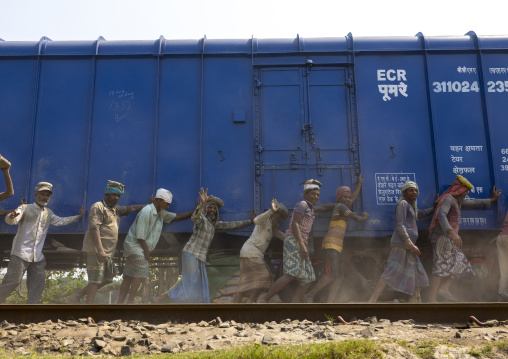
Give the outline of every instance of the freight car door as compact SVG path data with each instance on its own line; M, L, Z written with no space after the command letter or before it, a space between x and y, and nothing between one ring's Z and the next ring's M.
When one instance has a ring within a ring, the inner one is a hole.
M338 185L352 185L354 170L352 154L352 128L349 87L345 85L349 72L348 68L336 67L296 67L294 68L264 68L257 71L255 95L256 153L256 203L258 211L269 207L271 198L275 197L291 208L301 199L302 187L298 184L308 178L315 178L322 182L321 203L335 202L335 190Z

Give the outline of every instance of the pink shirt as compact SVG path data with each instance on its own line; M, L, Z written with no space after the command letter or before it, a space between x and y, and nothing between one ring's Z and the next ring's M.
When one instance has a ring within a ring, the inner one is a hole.
M295 206L288 229L285 234L296 238L293 233L291 227L292 229L292 225L294 218L294 213L296 212L302 214L303 216L299 224L300 231L302 240L306 243L308 242L308 238L315 218L314 211L313 207L311 203L304 200L300 202Z

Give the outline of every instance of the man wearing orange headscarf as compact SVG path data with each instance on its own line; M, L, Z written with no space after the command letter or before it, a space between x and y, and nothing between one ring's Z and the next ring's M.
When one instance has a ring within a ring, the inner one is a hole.
M323 240L322 247L325 254L325 274L318 282L303 298L304 302L312 303L316 294L329 285L327 299L327 303L335 302L338 293L344 277L344 260L342 256L343 243L348 221L350 219L361 222L367 220L370 216L364 211L361 216L355 215L350 209L357 198L364 181L360 174L358 177L358 184L354 192L347 186L341 186L336 189L336 205L334 208L328 231Z
M435 210L429 230L429 234L433 250L433 266L432 275L430 281L429 298L429 302L436 302L438 294L443 299L447 301L457 301L450 292L450 287L452 280L464 277L468 275L474 275L472 268L461 249L462 245L462 240L458 234L460 221L461 207L468 208L489 208L492 202L495 202L499 198L501 191L497 191L494 185L491 199L464 200L469 190L474 188L472 184L465 178L459 174L448 190L443 193L435 202Z

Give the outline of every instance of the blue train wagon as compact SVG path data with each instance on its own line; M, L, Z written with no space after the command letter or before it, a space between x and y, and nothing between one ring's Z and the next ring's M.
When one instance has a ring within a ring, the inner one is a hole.
M120 181L127 186L119 204L144 203L160 186L173 191L174 201L169 209L179 213L193 209L199 188L204 187L225 201L220 219L237 220L248 218L250 210L265 211L274 197L291 209L302 197L301 182L312 177L323 182L320 203L335 202L335 189L341 185L354 186L360 172L365 181L361 194L354 207L357 212L366 211L371 215L367 222L348 224L348 237L357 250L355 259L386 248L386 241L393 231L393 213L402 185L406 179L416 180L420 187L419 207L431 206L437 193L442 193L458 174L464 174L474 185L470 198L489 198L494 185L508 192L508 110L508 37L478 36L472 32L460 37L427 37L420 33L411 37L360 37L269 39L217 40L213 39L185 40L109 41L102 38L92 41L53 41L44 37L38 42L0 41L0 152L14 164L11 170L16 196L0 203L0 209L15 208L22 196L31 201L37 181L49 181L55 185L50 207L61 216L71 215L101 199L108 179ZM464 210L460 227L465 238L471 238L470 258L478 260L480 270L492 277L495 270L494 256L486 243L497 234L508 207L505 195L489 210ZM79 223L52 229L49 236L79 250L87 224L87 215ZM167 238L188 238L193 223L184 221L164 227ZM330 215L322 215L316 221L312 236L320 239L326 232ZM239 248L244 241L225 233L217 246ZM16 229L0 221L1 238L12 238ZM125 233L136 216L122 220L120 231ZM234 234L249 235L252 226ZM8 250L11 241L3 240L3 251ZM428 228L429 220L420 224L421 229ZM380 260L376 258L374 267L380 269Z

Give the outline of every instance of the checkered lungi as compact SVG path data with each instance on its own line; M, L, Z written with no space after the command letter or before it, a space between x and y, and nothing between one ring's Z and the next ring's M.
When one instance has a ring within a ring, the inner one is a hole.
M474 275L474 272L467 258L459 247L453 244L452 240L445 235L438 233L433 233L431 237L431 242L433 250L433 264L432 275L439 277L452 277L452 279L459 279L470 275Z
M416 288L420 288L425 286L429 286L429 282L428 277L418 257L406 249L398 247L392 247L383 273L381 277L391 288L397 291L411 295L415 293Z
M147 278L149 273L149 263L143 255L129 255L126 259L124 270L124 274L130 277Z
M304 259L300 256L300 248L296 239L291 236L287 235L283 245L283 273L295 277L301 286L303 286L315 281L315 275L310 258Z
M107 257L106 263L102 263L98 261L97 254L85 254L86 268L87 270L88 282L98 284L103 282L112 282L114 277L119 273L118 269L110 257Z
M263 259L258 257L250 258L244 258L240 257L240 277L237 289L239 293L260 289L269 289L273 283L273 279L270 271L267 265Z

